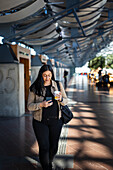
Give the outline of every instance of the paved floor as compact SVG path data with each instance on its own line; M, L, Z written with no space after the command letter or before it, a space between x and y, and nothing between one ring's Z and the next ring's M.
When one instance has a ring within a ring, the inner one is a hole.
M66 154L74 155L74 169L77 170L113 170L113 87L107 88L109 87L102 87L98 89L93 82L89 81L86 76L76 76L72 81L67 91L70 92L68 96L72 99L77 102L72 108L74 115L74 119L70 122L68 132Z
M56 156L55 163L58 170L61 167L65 167L65 169L74 170L113 170L113 87L107 88L108 87L97 88L94 83L88 80L86 76L74 76L69 83L68 88L66 89L69 100L69 105L73 112L74 116L73 120L67 125L69 126L64 126L61 138L60 137L59 148L65 147L65 151L61 152L61 148ZM0 170L32 170L41 169L38 159L38 145L36 141L32 127L32 116L27 114L20 118L0 118Z

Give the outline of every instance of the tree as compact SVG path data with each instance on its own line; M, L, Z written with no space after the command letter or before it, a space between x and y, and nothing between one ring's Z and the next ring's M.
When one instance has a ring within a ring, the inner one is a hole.
M113 70L113 54L108 54L106 58L107 62L107 66L105 67L109 68L112 68Z
M89 68L93 69L97 69L99 67L104 68L105 66L105 58L102 56L98 56L100 57L96 57L89 61L89 66L88 64Z

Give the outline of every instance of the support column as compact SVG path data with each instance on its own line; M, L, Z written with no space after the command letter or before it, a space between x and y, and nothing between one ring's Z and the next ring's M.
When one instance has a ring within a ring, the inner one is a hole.
M9 117L18 117L22 116L25 112L25 107L24 90L24 66L23 64L19 64L10 63L6 64L0 64L0 116Z

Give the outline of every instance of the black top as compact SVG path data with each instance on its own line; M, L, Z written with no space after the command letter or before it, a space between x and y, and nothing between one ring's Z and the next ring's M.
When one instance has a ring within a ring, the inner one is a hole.
M51 92L51 85L47 86L45 86L46 90L46 94L44 98L45 101L46 99L46 97L52 97L52 99L53 105L49 106L50 107L44 108L42 110L42 120L44 120L50 118L58 118L59 109L58 108L58 104L56 100L55 101L54 96Z

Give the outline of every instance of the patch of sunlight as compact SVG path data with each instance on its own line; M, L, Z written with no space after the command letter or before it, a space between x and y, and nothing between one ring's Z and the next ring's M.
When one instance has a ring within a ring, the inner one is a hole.
M92 118L96 118L95 113L91 112L81 111L83 112L79 112L79 115L86 118L88 117Z
M33 157L35 158L27 156L24 158L29 162L31 162L29 163L33 165L32 166L36 168L37 165L40 169L41 168L41 164L38 162L37 158Z
M104 91L93 91L96 93L100 93L98 94L103 93L108 93L108 91L106 91L102 90Z
M82 102L78 102L79 105L84 105L84 103Z
M77 103L78 102L68 98L68 104L73 104L73 105Z
M77 90L78 89L70 88L66 88L66 92L76 92Z
M66 92L85 92L85 90L73 88L66 88Z
M92 111L94 109L87 107L77 107L82 110Z
M27 156L24 158L28 161L33 164L37 164L37 161L34 159L30 157Z
M101 158L107 159L105 158L109 159L112 159L112 153L110 153L109 149L110 148L100 143L97 143L96 141L96 143L88 141L87 140L84 144L85 152L86 155L94 157L92 156L94 156L98 158L99 158L103 159ZM103 138L104 140L104 137Z
M2 40L5 38L1 36L0 37L0 44L3 44Z
M85 92L85 90L77 90L77 92Z
M89 105L84 104L80 103L76 103L79 105L77 106L85 107L89 107Z
M109 92L113 94L113 88L110 88Z
M38 153L39 151L39 149L37 141L32 145L31 150L32 151Z
M112 95L110 94L106 95L108 97L113 97L113 93Z

